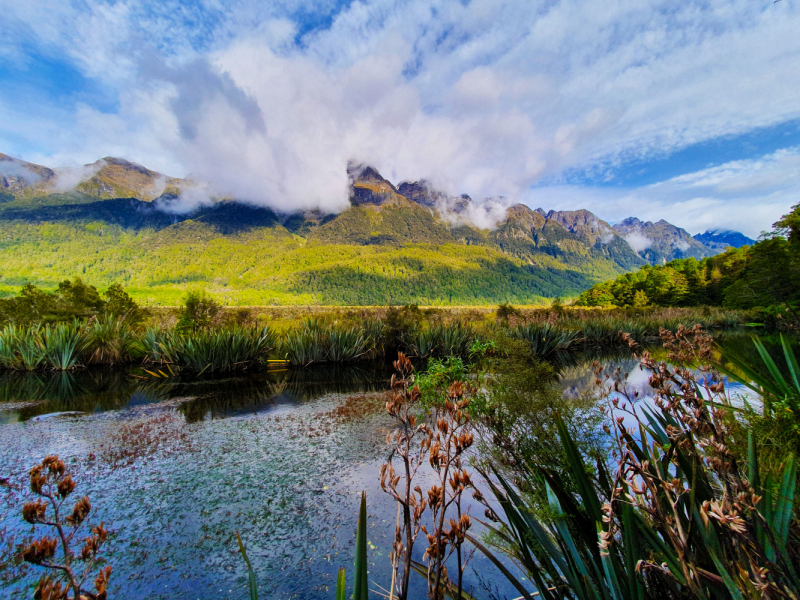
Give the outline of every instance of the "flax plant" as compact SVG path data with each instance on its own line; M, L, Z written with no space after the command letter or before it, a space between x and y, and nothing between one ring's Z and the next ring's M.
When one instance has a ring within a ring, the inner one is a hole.
M94 316L90 318L86 325L86 351L89 363L112 365L129 361L136 350L137 342L135 333L131 323L132 317L127 313L120 316L109 314L98 317Z
M99 551L109 535L102 523L92 528L90 534L82 540L83 544L77 556L71 545L79 542L78 534L91 509L89 498L85 496L76 502L69 514L63 505L75 489L76 485L64 462L56 455L49 455L38 465L32 468L29 474L31 491L38 496L37 500L25 503L22 511L24 520L33 525L43 525L54 529L58 537L45 536L32 542L22 553L22 558L26 561L59 573L61 577L55 579L48 575L42 576L33 595L36 600L68 600L71 591L73 600L106 600L108 584L112 569L109 565L100 569L94 580L95 593L84 590L83 586L99 562ZM55 557L60 546L62 557L60 561Z
M423 558L428 560L427 578L429 599L437 600L443 597L443 587L452 590L453 586L449 578L445 563L455 553L457 562L456 599L461 600L463 587L463 572L473 553L464 558L462 548L471 524L470 516L462 511L462 498L464 491L472 487L471 475L463 466L464 453L474 444L470 421L467 411L470 402L469 396L474 390L469 389L459 380L449 386L444 406L436 411L435 426L429 435L429 464L438 477L438 484L434 484L427 492L434 527L430 534L423 525L422 530L426 535L429 545ZM445 519L451 508L455 508L455 518Z
M609 374L595 363L596 381L608 403L609 424L605 427L615 449L608 461L598 460L595 470L588 467L560 416L555 419L577 492L569 494L561 484L561 475L541 466L528 477L527 485L544 485L552 515L541 520L519 491L496 470L486 474L488 483L506 517L502 521L487 503L486 518L499 524L491 527L500 550L509 553L524 570L542 598L606 599L709 598L800 598L800 550L794 504L797 470L793 454L788 454L777 478L759 473L759 449L751 433L746 456L738 456L733 450L738 429L732 421L724 385L715 371L701 366L700 375L688 365L705 364L711 355L712 341L699 326L660 332L674 368L643 352L640 359L641 368L648 372L653 404L640 402L638 392L628 392L626 374L617 369ZM527 600L534 596L482 543L467 537L493 561Z
M392 398L386 405L386 410L398 423L398 428L387 435L387 443L393 447L390 457L380 470L380 487L400 504L402 515L402 525L397 526L391 556L393 568L398 571L402 559L402 569L398 586L398 600L407 600L410 575L412 567L412 553L415 542L422 526L421 520L427 506L427 502L419 485L412 488L414 476L424 463L426 451L430 448L430 430L426 423L418 421L413 411L421 396L418 386L414 385L414 368L410 361L402 352L393 364L396 371L391 380ZM397 474L393 466L394 456L399 458L401 465L401 474Z

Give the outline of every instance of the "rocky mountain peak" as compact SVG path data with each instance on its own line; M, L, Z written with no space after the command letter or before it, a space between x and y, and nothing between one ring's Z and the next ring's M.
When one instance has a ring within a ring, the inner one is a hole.
M55 172L46 167L14 158L0 152L0 191L5 191L15 194L21 193L30 188L44 185L55 176Z
M703 233L695 235L694 239L705 245L717 250L722 251L729 247L739 248L746 245L754 245L756 241L739 232L721 229L709 230Z
M148 177L158 177L160 174L145 167L137 163L132 162L125 159L113 157L105 157L93 164L103 167L103 164L117 166L127 171L134 171Z

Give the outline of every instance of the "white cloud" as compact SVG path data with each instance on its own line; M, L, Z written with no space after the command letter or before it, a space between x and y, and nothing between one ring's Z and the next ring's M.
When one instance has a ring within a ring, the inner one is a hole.
M183 181L178 186L179 194L177 198L161 197L156 199L155 204L158 209L169 214L187 214L203 206L207 206L213 204L218 197L218 193L205 184L189 181Z
M644 235L639 233L633 233L628 234L624 238L634 251L638 253L646 249L652 245L652 240Z
M735 161L634 189L621 189L612 187L594 188L575 186L540 187L532 189L525 201L531 207L545 205L564 210L586 208L613 222L632 216L645 220L657 221L662 218L693 233L698 233L711 229L733 229L754 238L767 229L800 200L800 148L790 148L754 159Z
M436 203L436 208L445 220L456 226L466 224L475 226L481 229L496 229L498 225L508 219L507 210L511 204L506 198L487 198L480 200L473 200L465 203L462 198L450 197L439 199Z
M56 177L50 188L56 192L64 192L72 190L79 184L92 178L107 163L101 159L93 163L78 167L60 167L55 169Z
M18 178L25 180L29 185L40 180L40 175L34 171L28 168L23 164L14 160L0 160L0 176Z
M27 47L69 62L86 77L101 81L118 94L119 106L100 110L78 96L66 106L46 96L19 98L0 91L1 150L50 165L88 163L102 156L121 156L175 176L190 175L225 194L278 209L305 208L339 210L347 204L346 162L351 158L372 164L393 181L427 179L452 194L465 192L476 198L503 195L516 202L544 175L556 176L565 168L597 169L601 173L629 158L660 155L694 143L800 118L800 36L800 7L790 1L764 5L744 0L671 3L659 0L534 1L530 2L389 0L354 2L339 11L331 0L258 2L242 0L223 6L215 2L61 2L0 0L5 22L0 55L18 65L31 61ZM588 200L606 198L599 216L663 217L694 231L716 224L757 233L788 208L797 173L788 167L795 154L767 159L760 172L753 161L692 180L675 180L631 193L565 189ZM294 40L304 23L293 20L297 14L333 15L331 26ZM758 216L748 219L730 206L759 206Z

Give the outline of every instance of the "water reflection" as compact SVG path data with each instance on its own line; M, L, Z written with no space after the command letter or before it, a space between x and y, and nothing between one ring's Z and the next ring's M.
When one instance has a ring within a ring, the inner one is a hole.
M150 376L139 368L115 369L89 369L72 372L0 372L0 423L23 421L46 414L69 412L93 413L176 399L187 398L179 406L187 421L193 422L207 418L219 418L278 404L303 402L329 393L351 393L386 389L391 375L390 364L371 363L352 366L321 366L252 372L242 375L198 378L178 375L162 378Z
M20 536L29 530L19 517L28 469L46 454L54 452L87 465L78 479L81 493L91 496L96 519L112 524L116 536L107 556L114 567L114 597L154 600L219 600L245 597L247 585L242 561L236 551L235 530L242 534L258 574L261 597L327 599L333 596L332 587L339 566L352 564L356 507L362 490L368 490L370 528L370 576L383 584L391 579L388 556L394 531L396 504L379 489L377 472L386 455L385 432L392 424L382 408L383 398L334 396L388 389L390 365L361 364L343 367L328 366L249 373L243 376L152 378L139 369L98 369L69 373L0 373L0 418L8 425L0 427L0 474L19 485L15 490L0 487L0 524ZM554 357L553 363L567 393L578 394L593 390L592 363L596 360L610 369L619 366L636 378L644 377L628 349L585 348L580 352ZM478 582L479 574L500 587L504 580L478 555L466 574L477 595L485 596ZM0 581L0 597L28 598L36 572L17 579ZM142 426L160 428L152 443L140 452L123 433ZM49 413L77 411L88 415L77 419L33 419ZM753 342L742 338L725 341L748 352ZM424 596L424 579L412 581L414 598ZM497 597L517 597L513 589L500 589ZM132 454L132 463L107 458ZM166 422L154 420L166 414Z
M311 367L256 371L234 376L208 376L200 378L178 375L163 378L153 377L138 367L110 369L100 368L68 372L22 372L0 371L0 423L23 421L46 414L70 412L93 413L176 399L187 399L180 403L180 410L188 422L227 416L287 403L301 403L328 393L351 393L387 389L391 373L391 363L376 362L345 365L320 365ZM631 384L645 392L647 379L640 374L629 347L580 346L576 351L555 353L549 359L567 394L573 397L594 389L592 365L595 360L608 368L620 367L631 376ZM756 366L761 362L749 334L727 334L716 339L722 348L745 358ZM773 355L781 354L778 336L763 336L762 340ZM660 345L646 346L659 359ZM777 361L782 367L785 361Z

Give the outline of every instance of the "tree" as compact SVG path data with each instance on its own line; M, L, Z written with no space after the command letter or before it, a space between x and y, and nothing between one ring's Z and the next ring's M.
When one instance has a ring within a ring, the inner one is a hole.
M142 312L138 305L123 288L119 283L113 283L103 295L106 297L104 311L107 315L120 317L125 316L129 321L134 322L141 320Z

